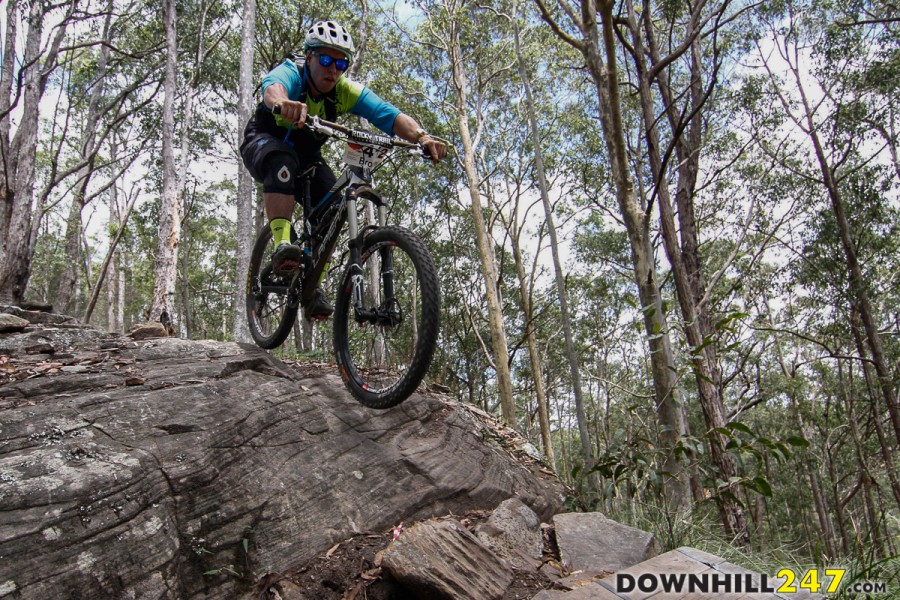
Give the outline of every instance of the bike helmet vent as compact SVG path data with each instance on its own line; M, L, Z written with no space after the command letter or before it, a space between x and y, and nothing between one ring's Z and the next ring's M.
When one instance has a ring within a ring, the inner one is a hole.
M352 38L344 27L333 21L319 21L312 26L308 31L305 39L304 50L307 51L314 48L318 48L322 47L331 48L346 54L351 59L355 50Z

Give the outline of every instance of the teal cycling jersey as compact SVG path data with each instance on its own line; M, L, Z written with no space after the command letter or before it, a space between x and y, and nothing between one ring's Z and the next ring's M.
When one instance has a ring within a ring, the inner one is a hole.
M353 114L364 118L388 135L393 135L393 128L396 117L400 114L400 110L380 97L374 92L362 84L353 81L342 75L335 85L335 94L337 114ZM272 84L279 83L286 89L289 99L296 101L304 97L306 79L305 74L294 61L287 59L268 73L263 79L261 84L262 94ZM326 118L325 99L314 100L311 94L307 94L306 102L309 115ZM275 114L276 124L286 127L291 124Z

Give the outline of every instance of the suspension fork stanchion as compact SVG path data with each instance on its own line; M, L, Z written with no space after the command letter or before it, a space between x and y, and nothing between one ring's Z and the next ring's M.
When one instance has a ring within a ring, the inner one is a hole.
M363 273L361 267L361 257L358 238L359 230L358 212L355 195L349 189L345 192L346 198L346 211L348 223L349 251L349 265L351 281L350 282L353 304L358 322L365 312L364 302Z
M384 303L394 299L394 290L393 271L392 252L391 247L384 247L379 250L381 260L381 273L383 284L383 293L382 302ZM384 227L387 221L387 207L383 204L377 205L377 219L379 226Z

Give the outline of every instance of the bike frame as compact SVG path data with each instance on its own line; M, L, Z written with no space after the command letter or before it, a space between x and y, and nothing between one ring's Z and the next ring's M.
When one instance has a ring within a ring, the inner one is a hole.
M262 292L286 294L292 308L312 298L322 274L332 257L345 222L348 226L348 237L350 280L356 322L361 323L367 322L395 326L398 315L390 309L394 295L393 268L391 248L381 248L381 274L384 297L380 306L367 311L364 304L365 285L362 273L360 250L366 230L385 226L387 222L387 205L372 187L374 172L389 162L388 158L372 169L345 164L335 184L313 208L311 203L310 186L312 167L298 178L299 188L295 197L303 212L300 240L304 249L303 278L299 271L287 286L263 286ZM338 131L346 137L347 141L385 148L419 148L418 145L321 121L314 117L310 121L311 128L332 136ZM376 224L360 230L357 201L361 198L371 202L376 206ZM311 220L321 220L315 230L310 230ZM318 219L333 212L333 218ZM339 201L328 201L338 195Z
M364 286L362 277L360 249L362 242L358 212L357 199L363 198L376 204L376 227L385 226L387 221L387 206L381 198L371 187L372 177L357 167L345 166L334 186L319 203L316 209L303 218L303 234L301 238L305 248L308 242L312 242L310 261L311 268L307 270L302 282L302 297L304 301L311 297L324 270L331 260L345 222L348 228L349 265L352 270L352 279L354 304L358 313L364 312L363 303ZM383 268L386 294L393 294L392 271ZM324 218L314 230L308 232L310 220L326 215L332 210L334 214L332 219ZM309 181L307 177L301 207L307 202ZM328 200L336 195L341 198L334 204Z

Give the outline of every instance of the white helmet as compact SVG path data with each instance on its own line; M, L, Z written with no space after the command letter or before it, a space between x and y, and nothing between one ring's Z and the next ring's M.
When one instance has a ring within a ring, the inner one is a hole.
M352 38L345 28L334 21L328 21L320 21L314 24L308 31L305 38L304 51L309 51L310 49L322 47L330 48L344 53L351 59L355 50Z

